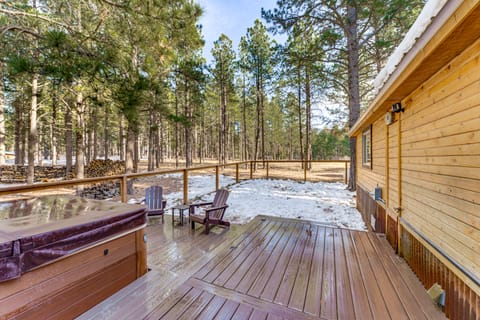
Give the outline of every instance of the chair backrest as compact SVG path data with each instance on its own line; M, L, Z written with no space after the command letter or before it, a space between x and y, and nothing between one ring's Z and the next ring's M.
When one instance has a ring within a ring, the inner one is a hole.
M146 189L145 199L145 203L149 209L162 209L163 189L161 186L151 186Z
M217 191L212 204L211 207L212 208L220 207L225 205L229 195L229 191L225 189L221 189ZM210 213L210 217L216 219L222 219L225 211L225 207L221 209L217 210L212 210Z
M214 198L212 206L215 207L221 206L225 205L229 195L229 191L225 189L219 189L216 193L215 197Z

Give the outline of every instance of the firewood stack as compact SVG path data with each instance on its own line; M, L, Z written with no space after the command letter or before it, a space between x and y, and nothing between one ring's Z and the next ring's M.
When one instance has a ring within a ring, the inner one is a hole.
M125 170L125 165L124 161L114 161L109 159L105 160L96 159L91 161L85 168L86 177L96 177L109 176L123 174Z
M102 160L97 159L90 162L85 168L85 173L86 177L98 177L118 175L123 174L125 169L124 165L124 161ZM104 183L98 183L91 186L80 191L79 194L80 196L93 199L107 199L112 198L120 194L120 187L119 183L113 182L106 182Z

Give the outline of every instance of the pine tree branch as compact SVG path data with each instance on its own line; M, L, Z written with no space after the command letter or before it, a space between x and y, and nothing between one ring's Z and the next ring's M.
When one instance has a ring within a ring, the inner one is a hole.
M55 20L42 15L34 14L22 11L14 11L5 9L0 7L0 13L3 13L7 15L14 16L20 16L33 18L41 20L55 25L60 26L68 30L71 30L70 26Z

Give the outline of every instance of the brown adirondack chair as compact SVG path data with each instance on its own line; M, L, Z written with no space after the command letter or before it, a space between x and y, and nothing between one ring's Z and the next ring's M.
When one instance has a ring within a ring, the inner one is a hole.
M191 226L193 230L195 227L195 222L200 223L205 225L206 234L209 234L210 228L213 224L214 225L229 227L230 225L229 221L224 221L223 218L225 212L228 207L226 204L227 199L229 195L229 191L224 189L219 189L214 198L213 202L207 202L194 204L190 205L190 216ZM196 214L195 209L199 207L204 207L205 205L205 210L203 214Z
M162 225L164 222L164 210L166 206L167 201L163 199L163 188L160 186L151 186L146 189L145 202L147 209L147 216L157 216L161 215L162 219Z

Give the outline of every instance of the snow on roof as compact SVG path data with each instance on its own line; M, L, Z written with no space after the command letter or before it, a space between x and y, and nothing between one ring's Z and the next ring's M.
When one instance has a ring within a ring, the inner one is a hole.
M431 23L448 1L449 0L429 0L424 7L417 19L408 32L400 44L389 58L385 66L376 77L374 81L374 94L377 95L389 79L408 52L413 48L417 41L423 34Z

